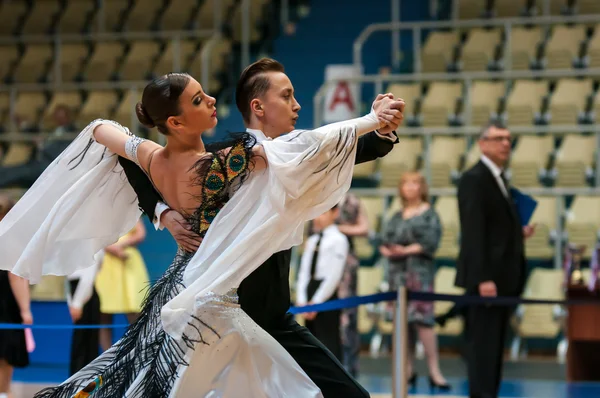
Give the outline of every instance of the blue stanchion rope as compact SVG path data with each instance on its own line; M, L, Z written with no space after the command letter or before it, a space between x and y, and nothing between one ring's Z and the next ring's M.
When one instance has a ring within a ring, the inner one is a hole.
M407 292L407 299L418 301L449 301L461 305L488 305L515 306L521 304L566 305L600 305L600 300L596 299L543 300L539 299L525 299L518 297L483 297L472 295L461 295L441 294L426 292ZM297 314L311 312L322 312L356 307L360 305L390 301L395 301L397 297L397 292L387 292L328 301L320 304L309 305L300 307L292 307L288 310L293 314ZM126 328L130 325L125 324L107 325L39 324L30 325L10 324L0 324L0 330L5 329L23 329L27 328L36 329L42 329L63 330L107 328L113 329L120 328Z

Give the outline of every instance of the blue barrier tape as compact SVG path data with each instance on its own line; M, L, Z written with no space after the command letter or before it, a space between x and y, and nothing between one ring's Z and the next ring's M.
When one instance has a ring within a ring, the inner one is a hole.
M425 292L407 292L407 300L424 301L449 301L461 305L468 305L477 304L488 305L492 304L506 306L512 306L522 304L567 305L600 305L600 299L543 300L539 299L523 299L519 297L483 297L471 295L462 295L440 294ZM386 301L394 301L398 295L395 291L328 301L324 303L290 308L289 313L296 314L311 312L322 312L347 308L353 308L361 305ZM8 324L0 324L0 330L5 329L23 329L27 328L36 329L67 329L126 328L130 325L73 325L65 324L59 325L41 324L30 325Z

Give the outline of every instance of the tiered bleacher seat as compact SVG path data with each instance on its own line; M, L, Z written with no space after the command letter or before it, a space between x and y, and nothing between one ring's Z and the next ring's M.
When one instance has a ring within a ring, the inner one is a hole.
M194 20L195 14L197 11L197 1L191 0L172 0L167 6L167 8L161 13L162 15L160 22L161 29L167 31L173 31L184 30L190 22Z
M129 0L103 0L104 12L103 10L104 19L101 21L104 23L104 27L103 27L105 31L117 31L121 25L126 14L129 6Z
M532 61L535 59L537 46L543 39L543 30L538 26L528 27L514 26L511 30L511 45L510 49L511 57L511 65L510 69L517 70L528 70Z
M464 159L464 164L462 170L465 171L471 168L472 167L480 160L481 156L481 152L479 146L476 141L474 142L469 149Z
M392 151L380 160L379 164L380 176L380 187L393 187L398 186L402 174L407 171L412 171L417 169L419 159L423 151L423 142L421 138L406 138L402 137L402 145L395 145Z
M8 92L0 92L0 128L2 127L6 128L9 122L10 102L10 97Z
M459 249L459 243L460 225L457 200L456 196L441 196L443 197L438 197L435 203L435 208L440 218L442 226L442 235L436 257L443 258L455 259L458 257Z
M562 144L557 153L556 162L557 178L555 184L556 186L571 187L581 187L586 186L586 172L593 165L596 148L596 140L594 136L585 136L574 134L565 136Z
M540 186L539 174L541 170L546 168L550 156L554 149L554 140L552 136L547 135L545 136L521 136L518 141L513 151L511 159L511 172L512 174L511 183L519 187L535 187Z
M56 127L53 117L53 113L58 105L67 105L75 118L82 102L80 91L55 91L49 103L45 108L42 118L42 127L45 129L50 131Z
M257 42L261 37L261 33L257 22L263 19L264 9L264 5L270 0L250 0L249 15L250 13L250 41L253 43ZM241 42L242 36L242 18L243 8L241 2L235 9L232 17L233 25L233 31L232 35L235 42Z
M19 52L17 46L2 45L0 48L0 59L2 59L2 62L0 62L0 82L7 78L13 69L15 65L19 59Z
M508 18L519 17L522 13L526 6L527 0L508 0L506 1L495 1L493 5L494 15L499 18Z
M547 93L549 84L545 81L521 80L516 80L507 100L507 114L508 124L512 126L527 125L532 125L536 114L540 110L543 98Z
M197 20L197 28L203 30L216 28L215 23L215 12L219 12L221 12L221 21L225 21L228 15L231 8L234 4L236 0L222 0L221 3L221 7L220 11L218 9L215 11L214 6L215 1L204 1L201 5L198 13Z
M163 5L163 0L137 0L127 14L127 18L124 24L124 31L139 32L151 30Z
M82 71L85 61L89 55L90 51L88 46L83 43L66 43L60 46L60 58L53 60L53 64L59 63L61 75L61 82L71 82L75 80ZM54 81L55 73L54 75L55 66L53 66L52 71L48 76L50 81Z
M131 42L129 50L126 54L122 65L119 72L120 78L121 80L132 81L139 81L147 79L153 64L160 51L160 46L158 42L151 40L138 40Z
M232 46L232 41L223 37L213 40L218 40L217 44L213 47L210 60L209 73L210 78L211 78L209 87L204 89L209 93L217 93L221 88L221 80L217 79L216 77L220 71L224 70L226 66L226 56L231 52ZM202 63L201 51L197 51L190 62L188 68L189 68L188 72L197 79L201 79L202 75L203 61Z
M0 158L0 164L3 166L14 166L24 164L32 157L34 148L32 144L25 142L12 142L9 146L7 152L4 156Z
M95 1L91 0L72 0L67 3L66 7L61 16L57 28L57 32L61 34L76 34L91 30L97 22L97 18L95 18Z
M456 82L445 82L437 81L431 83L423 101L422 114L422 122L423 126L447 126L449 117L454 113L457 102L463 95L463 87L462 83Z
M36 83L47 76L51 65L54 54L52 45L44 43L45 44L31 44L27 45L26 49L17 66L13 75L14 79L17 83Z
M520 315L513 322L513 327L516 334L522 338L556 338L560 332L561 326L554 316L554 309L552 305L534 304L521 305L517 311ZM531 273L528 279L523 296L524 299L564 300L564 291L562 287L564 280L564 272L560 269L551 269L535 268Z
M76 119L77 123L81 126L84 126L96 118L111 118L114 110L118 104L118 95L116 91L110 90L102 90L98 91L93 91L89 92L88 96L79 113Z
M25 1L17 0L11 1L4 1L0 3L0 35L5 36L13 34L20 25L27 12L27 4Z
M565 26L559 25L553 28L551 36L546 47L546 58L547 62L546 67L549 69L567 69L572 68L573 62L578 54L581 42L586 38L586 29L584 25Z
M127 126L132 125L132 123L136 117L134 112L135 106L141 96L141 91L139 92L134 91L130 90L126 90L118 105L114 114L113 115L114 120L123 125Z
M481 18L482 13L484 10L485 0L462 0L458 2L458 11L460 19L477 19Z
M15 106L15 112L18 117L21 118L34 125L38 124L41 116L47 104L47 100L46 95L42 92L34 92L20 91L17 95Z
M380 285L383 279L383 267L359 267L358 274L357 290L359 296L373 294L377 293ZM362 305L358 307L358 331L362 334L367 334L371 332L374 326L374 320L368 315L367 306Z
M506 84L502 81L475 81L471 87L470 97L471 107L471 125L482 126L489 122L490 118L498 109L499 100L505 95L506 89Z
M430 150L431 178L431 186L436 188L441 187L448 187L452 186L451 174L459 169L461 154L465 152L466 148L466 142L465 138L458 138L439 136L433 136L432 145Z
M462 49L462 71L483 71L487 70L489 64L494 58L496 46L500 43L502 33L500 29L492 29L474 28L469 31L468 37Z
M179 40L179 68L175 68L174 58L175 54L174 49L176 44L172 41L169 41L166 45L165 49L162 51L156 64L153 70L154 75L159 76L171 72L182 71L186 69L192 56L198 51L199 51L197 42L193 39L185 40ZM201 77L195 76L199 79Z
M565 79L560 80L557 85L550 100L551 124L577 124L580 113L584 111L586 103L586 97L592 93L593 85L593 81L590 79L576 80L578 79Z
M600 67L600 25L596 25L594 32L589 41L587 49L588 65L591 68L595 68Z
M446 72L448 64L451 62L455 46L459 44L460 39L457 31L433 31L428 35L424 46L423 46L421 58L422 70L424 72Z
M557 228L557 224L556 211L557 201L556 197L550 196L536 196L537 206L531 219L530 223L536 225L536 233L525 241L526 247L526 254L528 258L545 259L549 259L553 257L554 253L554 249L550 244L551 235Z
M577 245L585 245L584 259L590 259L592 251L594 249L598 240L598 236L600 223L600 206L598 206L598 198L595 196L577 195L573 201L570 208L567 213L566 222L566 228L569 243Z
M85 68L85 76L86 80L94 82L107 81L111 80L111 77L116 73L120 59L124 56L124 47L119 41L100 41L95 44L90 59Z
M384 207L384 199L381 197L360 197L361 201L364 207L369 223L369 230L372 234L381 230L381 219ZM358 257L362 260L370 260L376 252L368 237L356 237L354 241L355 243L355 251Z
M589 14L593 15L600 14L600 2L599 2L595 0L578 0L577 3L577 7L579 14Z
M36 1L25 19L22 29L21 34L28 35L43 35L49 33L53 26L55 19L60 15L61 7L59 0L45 0L43 1Z
M454 284L456 272L455 268L446 266L442 266L436 271L434 282L434 292L438 294L448 294L459 295L464 294L464 289L456 287ZM436 334L444 336L456 336L463 332L462 331L464 326L461 316L453 319L448 320L443 328L436 324ZM442 315L451 309L454 303L450 302L436 301L434 304L434 312L436 316Z

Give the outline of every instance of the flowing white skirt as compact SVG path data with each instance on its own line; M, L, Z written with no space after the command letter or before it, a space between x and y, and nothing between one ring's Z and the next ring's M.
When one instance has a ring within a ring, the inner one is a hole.
M220 335L212 334L205 337L206 344L197 343L188 366L181 366L179 376L170 395L171 398L237 398L241 397L254 398L311 398L324 397L319 389L304 372L296 362L276 340L261 328L236 304L224 302L214 302L203 304L201 317Z

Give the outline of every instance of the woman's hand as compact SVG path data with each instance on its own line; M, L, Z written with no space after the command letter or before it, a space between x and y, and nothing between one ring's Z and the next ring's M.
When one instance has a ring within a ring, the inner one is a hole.
M123 247L117 243L114 244L107 247L106 247L105 251L121 260L126 260L128 256Z
M30 310L24 310L26 311L21 311L20 315L22 319L22 324L30 325L33 324L33 318L32 314Z

